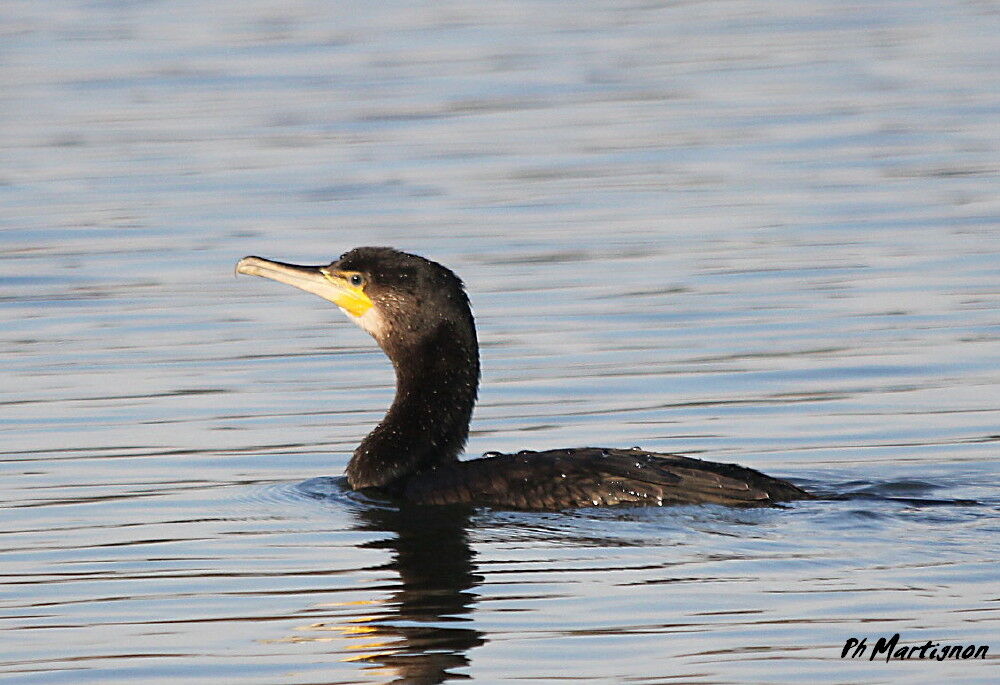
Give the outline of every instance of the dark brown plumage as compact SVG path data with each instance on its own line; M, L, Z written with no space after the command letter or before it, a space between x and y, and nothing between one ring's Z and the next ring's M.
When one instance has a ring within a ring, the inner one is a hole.
M419 504L470 504L519 509L550 510L583 506L709 503L743 506L758 506L813 497L795 485L740 466L633 449L577 448L489 456L460 463L457 458L465 443L479 382L478 346L473 318L461 280L444 266L418 256L387 248L366 247L354 249L327 266L296 266L250 256L239 261L237 271L284 282L330 300L373 336L395 367L397 386L395 399L382 422L359 444L347 468L347 480L353 489L377 489Z
M636 449L612 449L587 447L497 455L443 466L433 471L414 475L406 483L402 493L406 499L425 504L444 504L471 502L497 507L521 509L550 509L627 504L636 506L699 503L756 506L809 497L805 492L793 485L737 465L709 462L677 455L654 453Z

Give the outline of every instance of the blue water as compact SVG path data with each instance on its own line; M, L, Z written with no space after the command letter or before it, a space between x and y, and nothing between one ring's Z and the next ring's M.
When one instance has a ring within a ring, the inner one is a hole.
M994 682L997 663L1000 397L999 19L990 4L949 2L585 3L93 3L7 2L0 21L0 508L0 677L19 683L212 682L266 683L479 682ZM363 244L390 244L446 263L465 279L479 324L484 379L467 454L594 444L677 452L748 465L842 499L747 511L712 506L529 513L404 509L343 491L339 477L352 450L392 401L392 369L370 339L322 300L274 283L232 275L243 254L316 264ZM846 640L899 635L901 644L989 644L988 660L890 662L840 658Z

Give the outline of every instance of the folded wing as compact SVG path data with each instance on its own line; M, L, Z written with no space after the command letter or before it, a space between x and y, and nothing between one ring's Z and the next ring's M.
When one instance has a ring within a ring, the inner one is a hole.
M632 450L585 447L513 454L502 454L440 467L431 472L414 476L408 483L404 495L410 501L428 504L468 503L477 505L534 510L623 504L632 506L705 503L745 506L768 506L776 502L812 498L809 494L792 484L737 465L712 462L676 455Z

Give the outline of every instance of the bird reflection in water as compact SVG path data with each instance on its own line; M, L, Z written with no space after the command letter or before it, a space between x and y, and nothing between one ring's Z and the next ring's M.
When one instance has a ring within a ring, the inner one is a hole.
M363 548L388 550L392 557L387 563L366 570L397 572L400 583L387 599L369 604L349 603L351 607L365 606L364 612L335 628L348 641L347 650L355 653L342 659L366 664L365 671L390 678L389 682L422 683L432 684L469 676L452 671L470 664L467 651L486 642L482 633L466 626L477 597L473 590L483 579L475 573L474 553L468 543L467 530L471 509L462 505L439 507L404 505L400 508L370 507L356 510L357 530L393 533L391 537L364 543ZM330 630L328 623L312 628Z

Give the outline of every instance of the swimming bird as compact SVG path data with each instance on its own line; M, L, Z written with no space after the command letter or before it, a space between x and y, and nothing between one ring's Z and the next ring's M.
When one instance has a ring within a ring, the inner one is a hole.
M507 454L489 453L480 458L459 462L458 455L464 448L481 375L476 327L464 285L455 273L435 261L387 247L358 247L325 266L300 266L249 255L238 262L236 272L276 280L319 296L337 305L346 316L370 334L392 362L396 379L396 396L383 420L359 443L346 469L347 482L353 490L377 490L395 498L420 504L469 504L511 509L544 510L613 505L654 505L711 503L739 506L764 506L783 501L811 499L812 495L790 483L738 465L711 462L683 456L632 449L584 447Z

